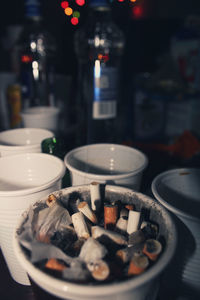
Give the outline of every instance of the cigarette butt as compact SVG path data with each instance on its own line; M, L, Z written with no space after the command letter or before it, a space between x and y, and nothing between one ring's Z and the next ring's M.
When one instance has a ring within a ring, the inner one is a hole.
M120 217L117 222L116 225L116 231L119 231L121 233L126 233L127 231L127 226L128 222L127 217Z
M144 272L144 270L148 267L149 263L147 256L143 255L133 255L133 256L129 264L128 273L129 277L131 275L138 275Z
M86 201L81 201L83 202L80 202L78 206L78 210L84 214L92 223L96 224L97 222L97 218L95 214L91 209L89 205Z
M117 259L118 257L119 259L122 263L126 263L130 261L134 254L135 255L137 256L142 254L142 251L143 247L137 244L136 245L130 246L117 250L116 255Z
M100 184L97 182L91 182L90 185L90 192L91 202L91 206L92 210L98 212L101 206L101 199L100 188Z
M146 256L148 256L150 260L155 261L160 253L161 253L162 249L162 245L161 244L158 240L153 239L150 239L146 240L146 241L144 245L143 252Z
M118 217L118 206L116 205L108 204L104 204L104 228L106 229L113 230L115 228Z
M67 268L64 264L60 263L57 259L52 258L50 259L49 259L45 265L45 267L49 269L58 271L62 271Z
M116 232L109 230L103 228L99 226L92 226L91 229L92 237L96 239L103 239L108 238L114 242L119 245L127 245L127 241L125 236Z
M98 261L94 263L93 262L93 266L91 266L91 263L89 268L91 271L91 273L92 277L98 281L102 281L106 280L109 276L110 274L110 270L109 266L105 261L101 260Z
M83 215L82 212L78 212L76 213L75 213L71 216L72 218L73 225L75 230L78 237L81 238L88 239L90 236L88 228Z
M136 211L129 210L128 221L127 228L127 232L128 234L132 234L134 232L138 230L138 229L140 218L141 213Z
M126 204L125 207L127 210L134 210L135 208L134 204Z
M46 204L50 207L54 205L57 201L57 199L55 195L54 194L50 194L47 199L46 202Z
M120 249L116 252L116 257L120 259L121 262L126 263L129 261L130 257L129 253L129 249L127 246L126 248Z

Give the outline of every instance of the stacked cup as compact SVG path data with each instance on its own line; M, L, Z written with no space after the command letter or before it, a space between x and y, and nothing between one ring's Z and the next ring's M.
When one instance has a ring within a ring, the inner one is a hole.
M18 263L14 253L12 243L13 231L16 226L18 219L26 208L27 209L30 205L51 192L61 188L61 182L65 172L65 167L63 161L58 158L48 154L40 153L24 153L15 155L3 157L0 160L0 168L1 170L0 177L0 239L1 249L11 275L15 281L21 284L29 285L29 280L24 270Z
M54 134L50 131L45 129L29 128L20 128L16 129L13 129L7 130L0 132L0 157L17 154L21 153L42 152L41 149L41 143L44 139L52 137Z
M65 171L65 167L63 161L55 157L41 153L41 142L47 138L53 137L53 133L49 130L36 128L20 128L7 130L0 133L0 204L0 243L1 249L11 275L14 280L21 284L30 285L29 280L25 272L18 263L13 251L12 240L13 231L16 225L17 220L24 210L28 208L30 204L36 201L42 196L61 187L61 181Z
M23 126L28 128L32 127L33 128L42 128L50 130L56 132L58 128L58 125L60 110L58 107L50 106L38 106L36 107L30 107L26 109L21 113L22 121Z

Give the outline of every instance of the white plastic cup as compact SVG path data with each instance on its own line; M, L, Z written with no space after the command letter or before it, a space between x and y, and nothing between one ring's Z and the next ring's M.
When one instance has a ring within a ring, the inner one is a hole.
M171 212L174 216L178 232L178 245L174 263L175 269L170 269L170 271L174 276L174 281L177 289L178 287L182 296L184 295L191 299L197 299L200 294L200 169L196 168L182 168L178 169L173 169L162 173L155 177L152 183L152 191L156 199Z
M41 143L44 139L49 138L54 136L54 133L50 131L45 129L33 128L20 128L16 129L13 129L7 130L0 132L0 157L18 154L23 153L31 153L33 152L38 153L42 152L41 147Z
M58 128L58 121L60 110L58 107L48 106L38 106L34 107L31 107L26 109L21 112L22 122L22 123L24 127L35 128L43 128L49 130L56 131Z
M127 146L115 144L93 144L75 148L65 155L64 160L66 166L70 172L71 182L73 186L91 183L92 181L96 181L102 183L112 184L119 185L131 188L135 190L139 190L141 185L142 175L148 164L148 160L145 154L138 150Z
M170 215L167 210L157 203L151 198L145 195L123 187L106 185L105 190L105 198L109 201L120 200L125 203L134 203L140 211L141 207L150 211L151 220L156 222L159 226L161 235L165 241L165 245L163 253L160 256L156 263L143 273L138 276L122 281L96 285L72 283L65 280L61 280L45 273L31 263L19 243L16 232L13 241L14 249L16 256L20 263L27 272L34 284L33 287L37 286L36 291L42 295L41 287L43 291L44 298L39 296L37 299L57 299L82 300L92 300L96 299L101 300L142 300L146 299L153 300L157 299L160 276L170 262L174 254L176 247L176 232L175 227ZM74 193L80 194L82 199L85 199L90 196L90 185L85 185L83 186L79 186L71 187L58 191L63 197L63 201L68 201ZM16 228L18 229L23 222L26 214L23 215ZM59 298L51 298L51 294ZM45 202L45 199L40 200Z
M28 208L30 204L34 203L42 197L61 187L61 182L65 172L65 166L62 160L52 155L41 153L26 153L2 157L0 161L0 239L1 249L11 275L14 280L19 283L25 285L29 285L30 283L26 273L16 259L13 248L12 237L14 229L22 212Z

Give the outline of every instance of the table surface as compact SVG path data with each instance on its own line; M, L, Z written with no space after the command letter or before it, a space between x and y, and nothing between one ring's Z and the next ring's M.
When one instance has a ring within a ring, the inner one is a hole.
M17 299L24 300L36 300L34 296L34 294L31 287L21 285L15 282L10 275L1 250L0 251L0 299L3 300L13 300Z

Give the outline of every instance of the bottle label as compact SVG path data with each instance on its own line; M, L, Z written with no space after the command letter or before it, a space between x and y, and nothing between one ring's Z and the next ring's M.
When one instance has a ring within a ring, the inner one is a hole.
M99 61L96 61L94 69L94 91L93 112L93 116L92 114L93 119L108 119L116 117L117 111L117 81L118 83L117 69L113 67L101 67Z
M40 2L37 0L26 0L25 3L25 15L28 17L32 17L39 16L41 15L40 8Z

